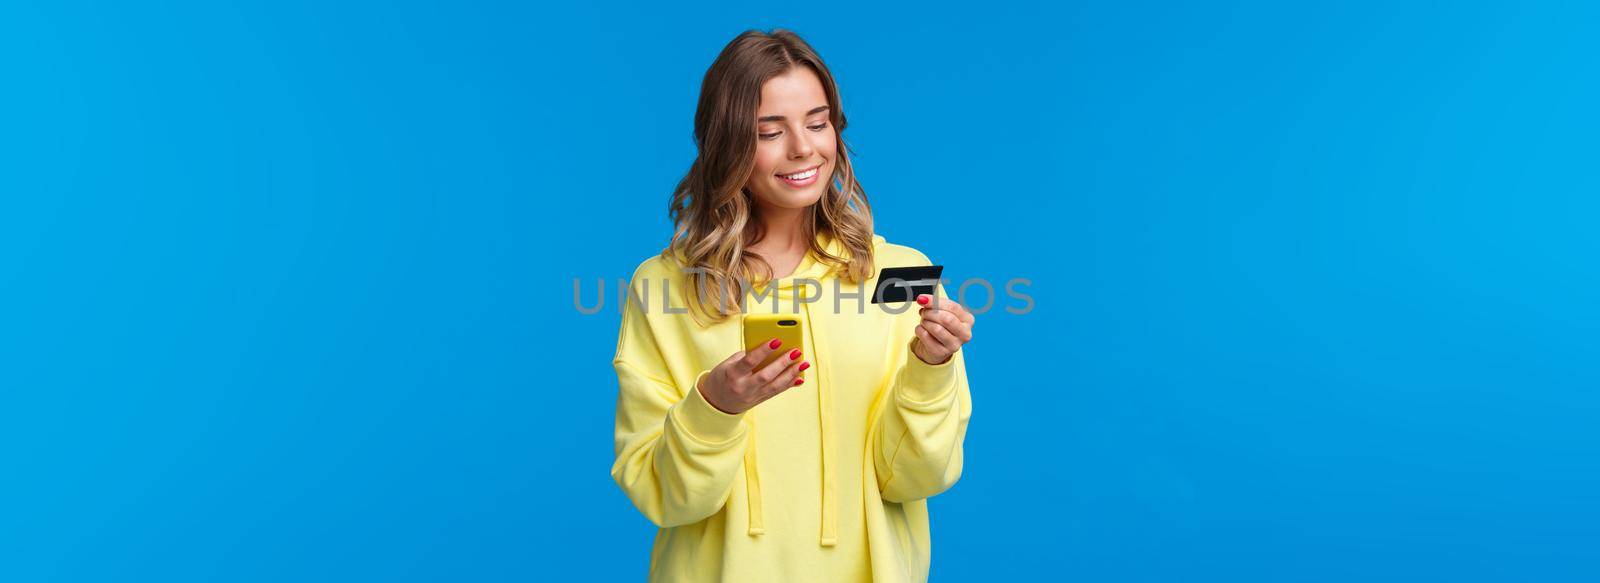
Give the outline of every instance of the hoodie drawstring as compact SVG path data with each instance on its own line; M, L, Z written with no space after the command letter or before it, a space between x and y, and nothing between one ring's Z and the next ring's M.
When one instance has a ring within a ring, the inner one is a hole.
M837 542L837 526L834 497L834 456L831 452L833 435L829 422L830 402L828 398L828 390L832 385L831 380L827 379L833 367L818 367L819 376L825 377L817 383L817 390L821 460L821 532L819 542L820 546L834 546ZM823 347L816 340L817 336L814 325L815 320L809 312L809 302L804 304L806 326L812 331L813 345L819 362L834 362L823 354Z
M764 534L761 490L756 455L754 424L750 423L748 427L750 441L745 453L747 496L747 512L749 516L748 535Z

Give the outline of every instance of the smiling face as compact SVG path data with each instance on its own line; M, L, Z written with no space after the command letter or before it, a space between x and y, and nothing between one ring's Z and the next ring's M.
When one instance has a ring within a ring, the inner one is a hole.
M836 130L831 122L828 101L820 79L809 67L798 66L763 83L759 107L754 171L744 187L756 197L758 206L788 209L803 209L817 202L824 193L833 174L837 147Z

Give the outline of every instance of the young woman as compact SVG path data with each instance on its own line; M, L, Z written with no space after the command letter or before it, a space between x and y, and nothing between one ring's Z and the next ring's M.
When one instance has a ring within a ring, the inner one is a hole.
M694 126L699 155L676 190L669 213L677 227L668 248L644 261L632 276L613 362L619 381L612 476L639 510L659 527L651 556L650 581L924 581L927 577L931 547L926 499L949 488L960 477L971 404L961 347L971 339L974 316L944 295L944 286L910 304L870 304L876 267L930 265L927 256L874 234L870 207L855 178L841 133L847 123L832 76L815 51L791 31L744 32L725 47L704 78ZM785 346L776 338L745 351L741 315L754 312L795 314L804 322L801 346ZM782 354L770 365L756 366L775 351Z

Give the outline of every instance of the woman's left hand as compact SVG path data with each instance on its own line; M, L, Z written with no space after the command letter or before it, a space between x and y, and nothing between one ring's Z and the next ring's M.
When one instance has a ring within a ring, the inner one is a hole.
M944 364L971 339L975 317L962 306L948 298L935 302L933 297L927 294L921 294L915 300L924 307L919 312L921 321L914 332L918 340L912 346L912 352L923 362L934 365Z

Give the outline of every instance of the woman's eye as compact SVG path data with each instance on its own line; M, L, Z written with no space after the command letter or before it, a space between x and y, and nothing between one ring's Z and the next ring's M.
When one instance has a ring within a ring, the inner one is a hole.
M763 140L770 140L775 138L783 132L775 132L773 133L764 133L758 134L758 137ZM827 121L820 124L807 127L813 131L821 131L827 127Z

